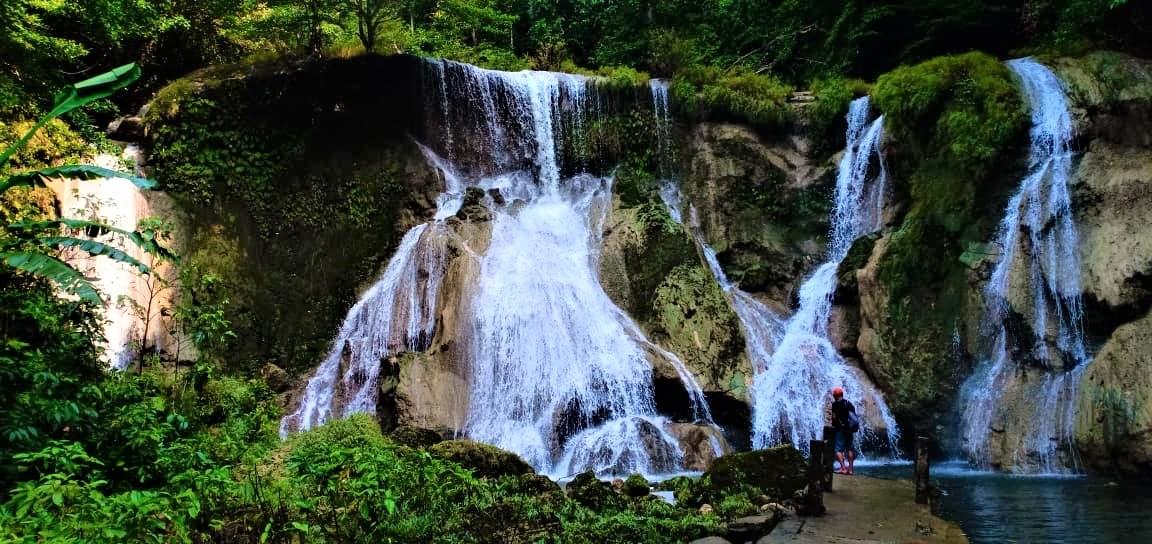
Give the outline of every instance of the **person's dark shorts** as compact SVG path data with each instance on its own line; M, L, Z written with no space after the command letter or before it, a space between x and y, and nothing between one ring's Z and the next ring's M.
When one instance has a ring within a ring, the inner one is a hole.
M854 439L854 433L847 429L837 429L835 437L835 452L845 452L851 450L855 451L853 447Z

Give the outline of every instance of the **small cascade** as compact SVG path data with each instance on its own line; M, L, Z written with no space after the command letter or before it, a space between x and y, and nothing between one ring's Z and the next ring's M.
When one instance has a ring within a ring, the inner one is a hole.
M341 417L358 412L375 413L381 359L406 351L418 351L426 347L434 332L434 319L445 262L445 248L446 228L441 222L421 224L408 231L381 276L349 312L329 353L309 381L296 411L282 419L280 429L282 438L292 431L311 429L334 417Z
M134 268L107 258L93 257L81 251L64 251L63 259L88 276L95 278L94 284L104 300L102 322L104 345L102 360L114 369L124 369L136 356L145 331L145 314L151 317L148 329L148 344L164 352L175 342L160 323L160 307L169 305L172 293L155 278L141 275ZM136 230L140 221L151 215L149 203L140 189L124 178L85 180L70 179L52 182L50 186L59 201L62 216L96 221L128 231ZM122 159L136 163L140 151L135 145L128 145L121 158L107 153L96 157L95 165L120 171ZM153 262L144 251L115 234L108 234L109 242L123 249L131 256L147 264ZM169 273L166 267L160 265L154 275L161 276ZM147 307L150 299L153 307Z
M865 97L853 101L848 112L847 146L839 166L827 260L801 285L797 310L785 325L783 334L767 365L756 374L751 393L753 400L753 445L758 448L787 442L806 450L809 439L820 438L825 423L830 389L841 385L861 413L862 438L869 442L880 439L866 414L872 413L883 422L887 435L886 447L896 452L897 426L881 394L867 380L861 371L847 364L828 340L828 322L837 281L836 270L856 238L880 228L886 176L880 145L883 134L883 115L869 124L869 99Z
M667 421L655 411L652 366L655 357L670 363L680 375L698 418L708 424L711 419L702 391L680 360L648 341L638 326L603 292L597 272L604 221L611 208L612 179L580 171L581 128L600 114L602 101L592 79L548 72L498 72L447 61L428 61L426 88L432 90L427 132L439 137L422 150L431 165L441 172L445 185L435 220L410 230L379 280L350 311L332 349L311 380L298 410L282 421L281 433L312 427L330 417L355 412L373 412L380 360L398 352L424 350L434 337L447 337L454 363L466 377L471 395L463 435L515 452L539 471L559 477L590 469L602 475L663 474L682 471L683 452ZM450 218L460 209L465 187L481 188L490 216L490 238L485 250L455 257L475 260L477 279L470 285L441 285L446 264L445 238L452 235ZM452 290L466 302L453 330L440 330L436 316L442 290Z
M1017 193L1009 200L996 241L1002 252L985 289L985 331L991 350L961 390L963 449L970 462L982 467L993 465L989 429L1004 415L1003 394L1009 387L1019 387L1030 400L1020 421L1032 422L1019 445L1011 455L1014 471L1051 473L1075 469L1073 434L1079 379L1089 361L1083 332L1078 233L1072 214L1068 183L1073 165L1073 126L1066 95L1057 76L1045 66L1027 57L1006 63L1018 77L1031 111L1032 122L1029 167ZM1028 313L1032 336L1015 334L1007 324L1010 312ZM1020 383L1021 359L1026 359L1044 370L1041 378ZM1030 308L1011 307L1012 290L1024 284ZM1069 452L1071 459L1060 460L1061 450Z

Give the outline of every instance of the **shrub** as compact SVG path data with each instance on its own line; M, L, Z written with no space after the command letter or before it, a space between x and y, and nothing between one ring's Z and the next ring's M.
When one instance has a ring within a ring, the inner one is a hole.
M1010 71L998 60L984 53L974 52L961 55L939 57L914 66L903 66L879 77L872 93L876 104L888 117L888 124L897 136L913 136L928 127L934 127L930 134L933 148L940 150L966 167L977 169L996 157L1022 129L1026 120L1023 104L1015 81Z
M678 104L686 110L693 110L706 117L734 118L757 124L769 125L783 122L786 110L785 101L792 91L792 87L771 76L760 74L742 66L737 66L727 70L709 66L692 66L681 70L674 78L671 91Z

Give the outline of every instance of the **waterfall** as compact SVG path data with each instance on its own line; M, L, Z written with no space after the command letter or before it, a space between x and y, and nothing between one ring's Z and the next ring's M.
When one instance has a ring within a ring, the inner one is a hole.
M1073 153L1071 146L1074 133L1067 99L1059 80L1049 68L1029 58L1008 61L1007 66L1019 77L1022 90L1031 111L1029 170L1006 207L996 240L1002 252L984 291L986 304L983 334L990 340L990 352L961 389L963 450L971 462L986 467L992 463L989 434L994 421L1003 416L1003 392L1017 377L1020 362L1013 359L1015 353L1038 362L1046 371L1037 383L1023 384L1030 399L1024 421L1032 422L1019 449L1013 453L1014 469L1022 471L1059 472L1065 470L1058 454L1063 446L1072 451L1076 397L1080 376L1089 361L1083 333L1078 236L1072 213L1068 182L1072 169ZM1014 283L1026 283L1030 294L1032 337L1011 333L1007 323L1010 313L1030 310L1010 307L1010 289Z
M852 102L848 114L847 145L838 170L827 260L801 285L797 310L784 326L784 333L770 359L756 374L751 393L753 400L753 445L758 448L781 443L790 443L805 450L809 440L821 437L832 387L842 386L861 412L861 434L865 441L878 438L866 414L873 410L887 429L887 446L896 452L897 426L881 394L866 380L861 372L847 364L828 340L828 322L837 281L836 270L856 238L880 229L886 173L879 145L883 135L883 115L869 124L869 99L865 96Z
M594 79L547 72L499 72L448 61L428 61L425 86L437 103L429 109L429 133L439 137L423 149L428 162L440 171L446 185L435 220L410 230L378 281L350 311L329 353L312 378L297 411L282 421L281 433L313 426L336 414L373 411L380 359L399 352L425 349L433 336L450 336L455 365L466 375L470 393L467 418L459 433L517 453L539 471L559 477L589 469L601 474L656 474L682 471L683 452L666 419L657 413L654 401L652 359L663 358L679 373L700 420L711 422L701 389L680 360L646 340L639 327L603 292L597 272L604 221L611 208L612 179L583 172L565 175L582 165L561 163L580 154L571 149L582 137L582 128L603 110ZM484 189L484 204L491 212L491 236L486 249L456 257L476 260L478 275L473 285L442 285L446 254L442 238L451 236L451 218L460 207L465 186ZM457 290L468 302L455 330L440 330L435 311L443 290Z
M837 267L857 237L880 229L887 173L878 147L882 137L883 116L868 124L869 102L867 97L852 102L848 115L847 146L838 174L829 258L801 288L801 306L787 323L774 311L731 282L719 264L715 250L707 244L697 221L695 208L688 204L689 228L706 264L723 291L737 316L746 341L745 350L755 375L751 394L754 408L753 439L755 448L786 442L806 450L809 439L821 436L831 387L843 385L862 410L871 406L883 421L888 433L887 448L896 452L897 426L880 393L857 370L847 366L827 339L827 326ZM682 223L682 200L671 163L670 128L667 85L654 79L651 86L658 140L657 148L661 179L659 195L675 222ZM866 438L876 437L863 420ZM870 171L875 162L876 174Z
M145 329L145 315L149 318L148 337L149 347L162 351L170 350L177 344L162 322L161 307L169 307L174 293L160 279L170 277L172 270L162 263L154 262L142 249L114 234L105 234L100 241L112 243L124 249L130 256L156 266L151 276L141 275L131 266L103 257L94 257L78 250L64 250L62 258L87 276L95 279L94 283L104 302L101 318L103 341L102 360L112 368L123 370L136 357ZM62 216L96 221L128 231L136 230L140 221L152 215L148 199L140 189L126 179L112 178L90 180L68 179L54 181L49 184L59 202ZM128 145L120 157L108 153L95 157L95 165L114 170L122 169L121 159L138 163L140 150L134 145Z
M784 322L775 312L730 281L718 262L715 250L707 243L700 228L695 207L689 206L689 222L687 226L710 272L722 289L740 323L746 342L745 351L754 369L758 371L764 369L784 332ZM650 84L656 128L658 169L660 176L659 196L675 223L683 224L681 196L673 165L674 157L671 136L671 122L667 82L660 80L651 80Z

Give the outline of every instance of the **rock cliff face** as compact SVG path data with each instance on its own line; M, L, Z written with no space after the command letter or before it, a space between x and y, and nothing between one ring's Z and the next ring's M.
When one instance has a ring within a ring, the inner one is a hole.
M823 238L827 231L827 216L835 174L835 163L828 157L810 157L811 144L802 135L790 134L767 139L746 127L728 124L702 123L689 133L685 162L684 198L695 207L704 238L717 252L719 260L731 279L748 292L761 293L768 304L782 312L790 309L799 284L823 255Z

